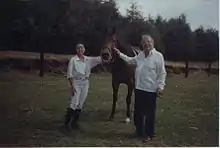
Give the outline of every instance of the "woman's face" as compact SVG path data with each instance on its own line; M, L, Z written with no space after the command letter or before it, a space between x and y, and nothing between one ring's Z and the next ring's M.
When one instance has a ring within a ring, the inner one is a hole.
M77 44L76 49L77 55L82 56L84 54L85 50L85 48L83 44Z

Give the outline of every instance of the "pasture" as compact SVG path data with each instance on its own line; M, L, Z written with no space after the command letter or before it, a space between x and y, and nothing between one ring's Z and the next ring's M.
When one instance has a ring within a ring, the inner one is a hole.
M106 73L94 74L91 75L89 92L80 121L83 130L76 132L67 135L61 131L60 127L63 122L67 104L67 100L69 95L69 90L67 81L63 75L53 75L48 73L42 78L38 77L38 73L32 72L27 73L18 71L0 72L0 114L1 118L0 127L0 146L93 146L218 146L218 136L219 126L218 122L219 96L218 98L219 90L218 86L219 78L215 75L211 75L208 79L207 74L200 72L194 74L185 79L183 75L169 75L166 82L165 92L163 97L157 101L156 132L156 137L153 141L143 144L140 140L130 137L134 132L134 123L128 124L124 122L126 115L126 104L125 100L126 94L126 87L122 84L120 88L115 117L113 121L108 121L112 103L112 96L111 79L110 74Z

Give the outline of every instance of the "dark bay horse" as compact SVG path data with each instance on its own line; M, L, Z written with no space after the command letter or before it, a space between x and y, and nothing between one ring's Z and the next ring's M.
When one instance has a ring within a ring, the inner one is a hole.
M126 84L128 89L127 93L126 102L127 107L126 116L127 114L126 122L130 122L131 116L130 105L131 107L131 99L132 93L134 89L135 83L134 75L135 71L135 65L129 65L124 61L117 56L113 49L115 47L121 51L123 53L131 57L132 57L138 54L139 50L133 47L128 44L123 44L120 39L120 42L116 35L115 28L111 33L107 33L106 37L105 37L103 46L102 47L101 55L103 60L104 66L107 66L111 68L112 80L113 95L113 99L112 110L109 118L111 121L114 117L115 112L116 108L116 104L118 97L118 92L120 84Z

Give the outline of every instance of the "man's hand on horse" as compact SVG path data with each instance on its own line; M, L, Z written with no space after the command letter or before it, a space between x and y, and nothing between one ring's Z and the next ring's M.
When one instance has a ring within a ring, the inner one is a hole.
M117 54L118 54L119 56L120 52L117 48L113 48L113 49L116 53Z
M157 95L160 99L161 98L163 94L163 90L160 88L158 88L157 91Z

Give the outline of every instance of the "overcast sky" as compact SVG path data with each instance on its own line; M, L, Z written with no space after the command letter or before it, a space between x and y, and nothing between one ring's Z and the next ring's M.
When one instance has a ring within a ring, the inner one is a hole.
M143 14L146 18L149 14L154 17L158 14L168 19L172 17L178 16L182 13L183 13L187 16L187 20L190 24L193 30L201 25L205 27L206 28L212 27L213 28L219 29L219 10L218 12L219 6L219 0L117 0L118 8L119 6L119 10L124 16L126 13L126 9L130 7L130 3L131 1L135 1L139 4L140 8L140 9L143 13Z

